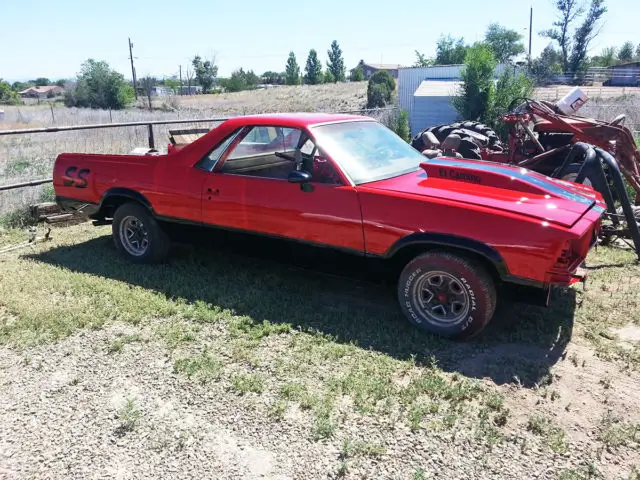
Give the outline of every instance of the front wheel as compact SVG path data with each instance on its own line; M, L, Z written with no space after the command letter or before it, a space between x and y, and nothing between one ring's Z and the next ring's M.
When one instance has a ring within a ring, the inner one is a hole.
M419 328L432 333L455 340L463 340L475 336L486 326L493 316L496 305L496 288L492 278L483 266L462 256L440 251L435 251L419 255L407 264L400 275L398 285L398 297L401 308L406 317Z
M170 240L147 209L138 203L126 203L117 208L113 218L112 233L116 248L129 260L136 263L156 263L165 258L170 246Z

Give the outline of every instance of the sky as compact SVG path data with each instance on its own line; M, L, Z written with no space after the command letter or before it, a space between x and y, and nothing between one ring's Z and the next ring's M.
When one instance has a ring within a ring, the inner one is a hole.
M435 55L436 42L441 33L463 38L470 43L482 39L488 24L496 22L522 33L527 45L529 32L529 9L533 6L533 56L537 55L550 41L537 35L539 31L550 28L555 16L552 0L437 0L323 0L319 1L247 0L243 1L193 0L29 0L27 9L21 2L5 2L0 12L0 77L11 81L45 77L53 79L74 77L85 59L104 60L129 79L131 72L127 38L133 42L133 54L138 77L150 74L161 78L177 75L180 64L184 72L194 55L216 58L220 76L228 75L237 68L252 69L258 74L268 70L283 71L289 51L294 51L302 70L309 49L316 48L324 65L330 43L336 39L342 48L347 69L354 68L360 59L373 63L395 63L409 66L414 62L416 49L430 56ZM603 47L621 44L628 40L637 45L640 41L637 19L640 13L639 0L606 0L608 10L600 36L592 43L591 54L599 53Z

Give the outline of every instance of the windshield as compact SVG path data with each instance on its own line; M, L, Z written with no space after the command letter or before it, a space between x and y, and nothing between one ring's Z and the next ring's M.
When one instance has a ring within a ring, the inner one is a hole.
M357 121L322 125L313 127L312 131L319 147L338 163L356 185L389 178L419 170L419 164L425 160L423 156L390 130L382 125L374 121Z

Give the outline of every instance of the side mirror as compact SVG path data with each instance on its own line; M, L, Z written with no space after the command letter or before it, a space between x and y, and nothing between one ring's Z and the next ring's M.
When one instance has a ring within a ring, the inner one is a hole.
M288 177L288 182L302 184L310 182L312 178L311 174L305 171L301 170L293 170Z

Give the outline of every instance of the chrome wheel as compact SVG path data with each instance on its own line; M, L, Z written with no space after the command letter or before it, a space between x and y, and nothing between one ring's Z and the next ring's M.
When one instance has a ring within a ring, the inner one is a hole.
M148 233L142 221L136 217L132 216L126 216L120 223L119 234L122 245L128 254L139 257L145 254L149 247L149 238Z
M448 273L440 271L432 271L422 275L415 284L414 296L415 304L419 309L424 317L430 322L442 326L452 326L462 321L470 311L470 300L468 292L461 280Z

